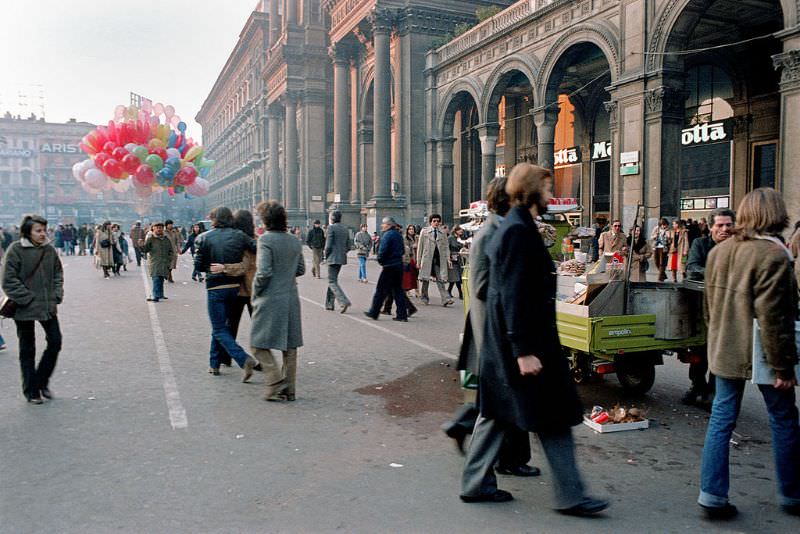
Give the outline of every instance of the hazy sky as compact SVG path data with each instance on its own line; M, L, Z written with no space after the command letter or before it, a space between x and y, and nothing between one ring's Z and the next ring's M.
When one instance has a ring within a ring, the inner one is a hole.
M164 104L172 104L188 126L187 134L199 140L201 131L194 119L237 41L241 29L258 2L254 0L193 1L189 0L108 0L0 0L0 18L3 22L0 40L0 114L10 108L14 112L18 101L17 90L21 88L33 97L42 89L44 96L45 115L48 121L63 122L70 118L102 125L112 119L116 104L129 104L129 93L134 92ZM30 110L38 114L36 98L30 98Z

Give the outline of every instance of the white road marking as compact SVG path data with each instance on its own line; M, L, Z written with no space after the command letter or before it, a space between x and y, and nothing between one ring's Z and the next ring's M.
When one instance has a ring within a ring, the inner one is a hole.
M370 327L400 339L408 343L443 357L454 359L458 359L457 356L441 350L394 331L378 325L375 321L363 319L347 314L342 315L337 312L331 312ZM325 305L302 296L300 296L301 299L324 310Z
M160 326L155 303L147 302L148 308L158 361L169 414L170 422L173 429L188 428L188 421L185 409L182 405L174 373L172 368L169 354L162 330ZM145 273L146 271L145 263L143 262L141 273L145 289L145 295L149 295L151 289L150 280Z

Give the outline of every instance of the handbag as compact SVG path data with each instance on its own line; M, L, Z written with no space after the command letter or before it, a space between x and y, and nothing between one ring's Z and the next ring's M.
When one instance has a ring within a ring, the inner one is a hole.
M7 318L13 318L17 310L17 303L8 296L4 296L0 301L0 316ZM27 285L32 279L34 275L38 270L42 263L45 252L45 250L43 250L36 265L33 270L23 283L27 286Z
M100 244L101 248L109 248L111 245L111 243L109 239L104 239L100 241Z

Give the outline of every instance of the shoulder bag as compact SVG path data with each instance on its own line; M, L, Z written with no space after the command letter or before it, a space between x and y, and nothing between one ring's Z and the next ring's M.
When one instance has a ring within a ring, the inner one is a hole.
M17 303L7 296L4 296L0 301L0 316L7 318L13 318L17 309ZM42 263L46 250L42 250L38 261L34 269L26 279L25 278L24 284L26 287L38 270Z

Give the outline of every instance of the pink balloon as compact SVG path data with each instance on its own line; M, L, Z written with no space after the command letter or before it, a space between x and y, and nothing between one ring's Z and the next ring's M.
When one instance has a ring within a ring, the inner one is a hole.
M164 105L161 103L156 103L153 107L153 111L156 116L159 116L164 113Z
M115 108L114 112L114 116L115 120L117 120L121 119L124 115L126 108L124 105L117 105Z
M175 127L181 122L181 118L179 116L175 115L173 115L170 120L170 124Z
M175 114L175 108L171 105L166 105L164 108L164 112L165 116L168 120L172 118Z

